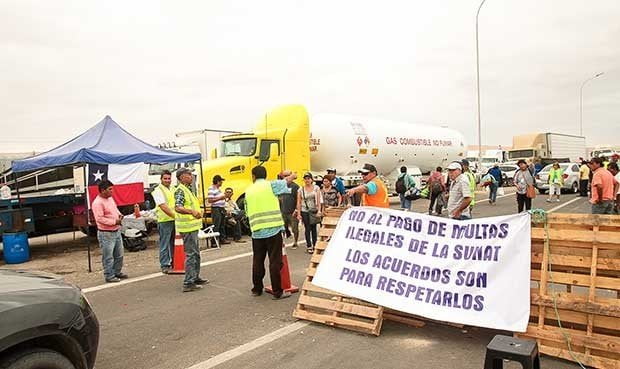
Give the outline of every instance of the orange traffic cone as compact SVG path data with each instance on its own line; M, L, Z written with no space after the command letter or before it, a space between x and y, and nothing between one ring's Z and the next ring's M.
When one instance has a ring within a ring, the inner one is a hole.
M283 265L280 271L281 277L281 285L283 290L287 292L294 293L299 292L299 287L292 285L290 275L288 260L286 252L285 244L283 241L282 246L282 257ZM273 290L271 286L267 286L264 291L273 295Z
M183 240L180 234L176 233L175 237L173 253L172 264L172 268L169 272L169 274L184 274L185 272L184 263L185 265L185 256Z

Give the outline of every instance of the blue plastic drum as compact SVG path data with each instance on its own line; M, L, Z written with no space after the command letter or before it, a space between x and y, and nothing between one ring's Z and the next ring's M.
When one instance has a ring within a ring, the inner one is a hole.
M29 260L30 256L28 237L26 232L20 232L16 233L2 233L4 261L8 264L17 264L26 262Z

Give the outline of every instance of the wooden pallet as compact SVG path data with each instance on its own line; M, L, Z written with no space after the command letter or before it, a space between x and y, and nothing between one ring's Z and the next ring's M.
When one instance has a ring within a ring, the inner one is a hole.
M301 289L300 298L292 315L296 318L308 320L332 326L379 336L383 320L383 307L316 286L311 283L329 241L344 210L335 208L326 210L324 219L318 233L319 240L312 255L305 280Z
M541 224L532 224L532 264L531 279L536 288L532 288L530 321L527 332L517 336L536 339L541 353L574 361L573 355L583 364L597 368L620 368L620 217L571 214L547 214L548 230ZM549 238L548 248L544 245L548 234ZM567 340L571 342L570 353ZM561 322L561 329L557 314Z

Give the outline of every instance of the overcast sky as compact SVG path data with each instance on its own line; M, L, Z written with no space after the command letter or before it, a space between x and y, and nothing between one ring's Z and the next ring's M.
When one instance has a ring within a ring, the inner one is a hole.
M0 79L1 119L0 152L48 149L84 131L108 114L131 132L152 143L171 140L175 132L206 128L248 129L270 108L285 103L303 103L311 113L344 113L448 126L462 132L470 144L476 143L475 44L475 16L479 1L461 0L355 1L246 1L36 1L3 1L0 10ZM620 142L620 0L487 0L480 14L480 55L483 144L511 144L513 134L547 131L575 134L579 131L579 88L583 81L601 71L606 74L588 83L584 90L584 131L589 145Z

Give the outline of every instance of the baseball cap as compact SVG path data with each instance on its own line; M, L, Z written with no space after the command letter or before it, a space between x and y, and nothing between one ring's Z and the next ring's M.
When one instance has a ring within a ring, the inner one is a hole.
M216 183L220 181L224 181L225 179L218 174L213 177L213 183Z
M313 178L313 176L310 172L306 172L305 174L304 172L303 178Z
M326 172L327 170L328 174L330 172L334 172L335 174L336 170L335 168L327 168Z
M455 170L457 169L462 170L462 167L460 163L458 162L451 162L447 167L448 170Z
M190 173L193 171L188 168L184 167L182 168L181 168L176 171L176 175L177 179L181 179L179 178L184 174L188 173L192 174Z
M371 172L375 172L376 174L377 170L376 167L374 165L367 163L363 166L364 167L357 172L360 173L365 174Z

